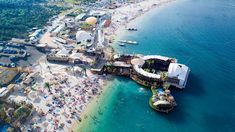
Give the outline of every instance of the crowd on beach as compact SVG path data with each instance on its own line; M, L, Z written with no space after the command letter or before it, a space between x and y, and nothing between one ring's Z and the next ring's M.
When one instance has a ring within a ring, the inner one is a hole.
M55 64L48 64L40 61L40 65L35 66L34 71L39 72L39 76L35 78L35 83L31 85L31 89L26 95L26 102L34 105L35 111L30 118L32 118L25 123L25 129L29 131L69 131L73 124L82 121L81 116L82 110L83 112L87 105L94 97L102 92L103 77L91 74L88 69L87 72L77 71L68 71L71 67L57 65ZM44 72L40 71L43 70Z
M42 131L46 132L57 131L70 131L74 124L77 124L83 120L81 116L89 103L96 97L101 94L106 81L106 77L98 75L92 74L88 68L84 70L77 66L77 67L66 65L62 65L54 64L50 63L45 60L45 56L42 56L43 59L39 59L37 63L32 66L33 72L39 74L34 78L34 82L28 86L21 85L20 87L27 87L21 90L27 91L26 93L21 95L19 91L15 91L14 95L21 96L25 99L26 102L31 104L34 106L35 110L31 116L27 120L22 127L26 131ZM117 34L118 30L125 29L127 23L156 6L159 6L165 3L169 2L174 0L146 0L139 3L124 4L120 7L115 9L108 9L108 11L112 13L112 22L110 26L104 30L105 36L109 39L113 39ZM29 77L33 75L30 74Z
M165 4L176 0L146 0L139 2L135 3L125 4L118 8L109 10L112 14L112 22L110 26L105 31L106 37L110 39L108 40L114 40L117 35L122 34L122 33L127 27L129 23L150 10L153 8L159 7ZM131 25L133 25L132 23Z

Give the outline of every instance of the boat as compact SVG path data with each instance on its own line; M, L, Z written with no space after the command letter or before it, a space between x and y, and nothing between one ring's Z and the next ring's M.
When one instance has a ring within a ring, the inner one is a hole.
M127 44L138 44L138 42L134 41L127 41Z
M123 43L127 43L127 41L125 40L118 40L118 42Z
M132 44L137 44L139 43L135 41L131 41L129 40L130 41L125 40L119 40L117 41L121 43Z
M136 28L127 28L128 31L138 31L138 29Z
M157 111L161 112L166 113L170 112L176 105L175 101L173 96L171 95L170 90L157 89L153 88L151 89L153 93L153 94L149 101L150 106Z
M126 45L123 43L121 43L118 45L124 47Z

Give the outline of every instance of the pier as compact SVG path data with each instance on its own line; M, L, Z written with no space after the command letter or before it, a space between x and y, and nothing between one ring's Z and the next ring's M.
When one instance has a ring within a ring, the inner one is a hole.
M101 70L100 74L107 74L122 75L127 76L131 78L138 83L142 85L147 87L151 87L156 84L156 83L160 85L165 83L169 83L172 86L176 87L180 89L184 89L186 85L189 72L190 72L189 68L185 65L177 63L177 60L173 58L166 57L158 55L146 55L148 56L140 55L131 55L125 54L127 55L114 55L111 61L107 62L106 64Z
M101 74L109 74L122 76L129 77L137 83L146 87L151 88L153 95L150 99L149 103L152 108L158 111L167 113L173 109L176 105L174 98L170 93L169 87L171 86L181 89L185 88L190 70L187 66L183 64L177 63L177 59L172 58L158 55L141 55L121 54L123 55L118 54L113 56L111 60L106 63L102 68L103 69L92 71ZM159 88L163 88L165 90L159 90Z

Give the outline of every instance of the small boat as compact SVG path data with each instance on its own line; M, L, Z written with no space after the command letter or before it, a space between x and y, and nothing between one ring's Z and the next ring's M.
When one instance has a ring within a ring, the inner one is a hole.
M121 43L118 45L124 47L126 45L123 43Z
M132 44L138 44L138 42L134 41L121 40L117 41L121 43Z
M123 43L127 43L127 41L125 40L118 40L118 42Z
M128 31L138 31L138 29L136 28L127 28Z
M127 41L127 44L138 44L138 42L134 41Z

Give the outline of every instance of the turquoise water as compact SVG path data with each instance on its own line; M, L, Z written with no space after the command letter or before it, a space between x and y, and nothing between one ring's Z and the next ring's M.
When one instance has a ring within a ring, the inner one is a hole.
M144 16L136 20L139 31L130 33L122 38L124 39L135 40L141 43L137 46L117 47L118 52L132 53L153 54L159 54L174 57L178 59L180 63L184 63L190 67L191 71L187 86L184 91L172 91L178 105L170 114L162 114L152 110L148 104L148 100L151 94L149 88L144 91L140 91L140 86L135 83L130 79L118 77L114 79L112 89L105 101L98 105L104 114L97 114L98 121L91 120L88 127L82 131L87 132L91 131L98 132L150 132L154 131L173 132L223 132L221 131L232 132L235 130L235 0L179 0L159 9L155 9Z

